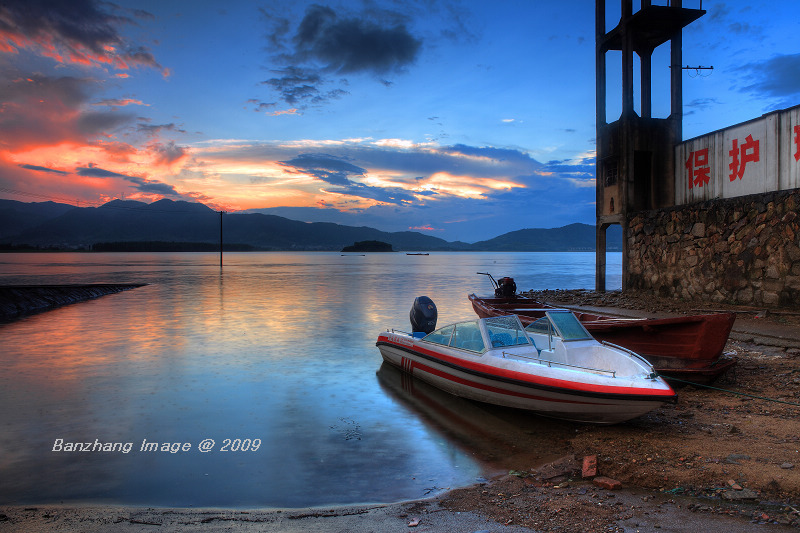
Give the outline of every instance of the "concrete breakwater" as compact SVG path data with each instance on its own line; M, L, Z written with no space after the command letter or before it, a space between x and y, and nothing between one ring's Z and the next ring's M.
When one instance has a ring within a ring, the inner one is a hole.
M7 322L26 315L119 292L143 286L147 284L72 284L70 285L8 285L0 286L0 321Z

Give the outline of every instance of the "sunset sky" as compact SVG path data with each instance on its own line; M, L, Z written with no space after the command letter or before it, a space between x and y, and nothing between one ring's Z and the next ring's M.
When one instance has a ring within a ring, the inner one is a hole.
M218 210L262 210L300 220L366 225L389 231L416 230L445 239L472 242L519 229L595 222L595 128L594 1L391 1L176 1L9 0L0 5L0 198L94 205L116 198L152 201L162 198L202 202ZM706 15L684 30L683 65L714 66L714 70L684 70L684 138L689 138L800 103L800 7L796 0L704 1ZM669 113L667 47L653 55L654 117ZM619 112L619 68L609 56L609 119ZM609 30L619 17L619 1L607 0ZM700 8L700 0L683 0L684 7Z

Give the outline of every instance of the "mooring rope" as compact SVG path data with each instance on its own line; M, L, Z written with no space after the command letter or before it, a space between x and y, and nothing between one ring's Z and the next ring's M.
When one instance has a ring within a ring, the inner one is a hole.
M694 386L701 387L737 395L774 402L800 407L800 403L786 401L778 399L755 395L747 393L730 390L712 386L684 380L672 377L659 376L668 381L675 381Z

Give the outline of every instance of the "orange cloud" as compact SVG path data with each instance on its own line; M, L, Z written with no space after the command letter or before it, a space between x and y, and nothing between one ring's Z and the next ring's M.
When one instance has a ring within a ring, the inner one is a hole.
M445 172L438 172L433 174L428 178L420 181L414 189L419 192L426 191L434 191L438 193L464 198L479 199L485 199L487 193L493 190L510 190L514 188L523 188L523 185L507 180L501 179L469 176L465 175L455 175Z
M146 104L139 100L129 98L125 99L105 99L91 105L98 106L123 107L125 106L132 105L148 106L151 104Z
M291 115L296 115L300 114L297 108L293 108L285 110L280 110L269 113L266 113L270 116Z

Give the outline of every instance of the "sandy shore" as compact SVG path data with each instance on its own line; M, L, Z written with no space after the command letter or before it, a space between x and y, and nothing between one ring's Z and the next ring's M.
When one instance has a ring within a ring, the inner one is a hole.
M320 508L272 510L268 509L189 509L43 505L21 507L0 507L0 532L50 533L139 532L268 532L285 533L314 532L476 532L623 532L694 533L698 531L720 533L747 533L755 530L772 532L797 531L796 527L777 524L766 519L772 510L759 505L718 507L713 503L632 489L616 491L604 490L586 482L560 484L556 487L537 488L517 478L504 477L492 483L465 488L439 498L391 504ZM454 507L453 499L479 500L481 496L489 496L492 506L502 508L499 512L473 502L474 510L461 511ZM530 527L504 517L521 507L528 507Z

